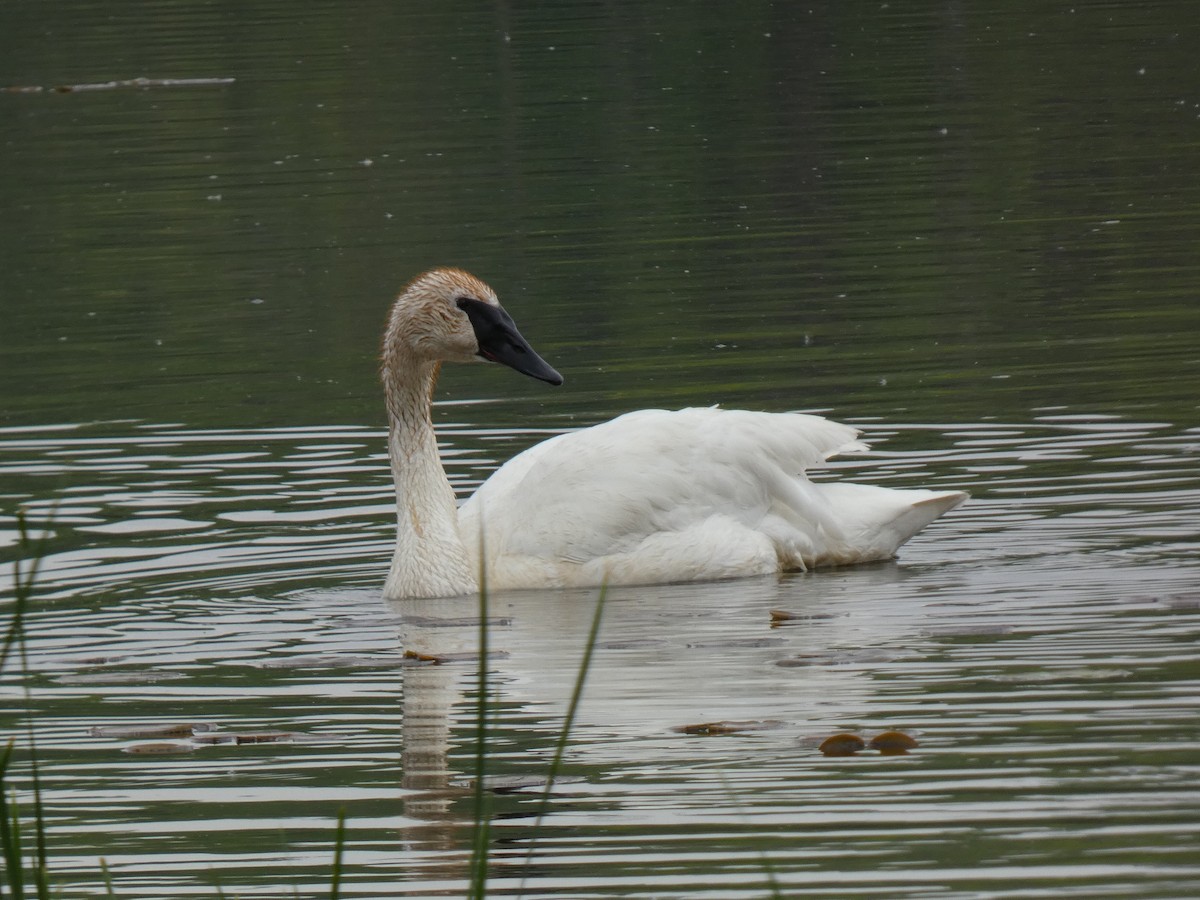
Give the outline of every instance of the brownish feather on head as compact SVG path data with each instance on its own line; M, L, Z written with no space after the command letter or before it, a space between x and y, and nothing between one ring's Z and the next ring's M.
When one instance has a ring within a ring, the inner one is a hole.
M400 296L434 293L453 299L468 297L494 305L499 304L494 290L483 281L466 271L455 267L434 267L416 276L403 289Z

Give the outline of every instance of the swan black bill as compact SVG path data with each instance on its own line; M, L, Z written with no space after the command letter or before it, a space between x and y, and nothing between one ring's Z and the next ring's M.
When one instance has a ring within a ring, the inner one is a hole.
M563 377L537 354L520 333L512 319L502 307L469 298L464 298L457 301L457 306L466 313L476 336L479 347L478 355L485 359L505 365L525 375L556 385L563 384Z

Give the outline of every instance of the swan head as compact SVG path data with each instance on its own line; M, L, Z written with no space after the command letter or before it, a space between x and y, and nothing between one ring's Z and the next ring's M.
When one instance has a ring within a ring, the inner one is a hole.
M385 367L399 356L430 362L462 362L483 360L500 363L531 377L556 385L562 384L563 377L538 355L520 333L512 319L500 304L494 291L483 281L460 269L436 267L416 277L406 286L393 304L384 343Z

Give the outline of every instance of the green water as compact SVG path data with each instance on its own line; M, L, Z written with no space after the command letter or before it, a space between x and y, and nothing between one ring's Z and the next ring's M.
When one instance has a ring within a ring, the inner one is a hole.
M387 304L408 278L432 264L462 265L490 282L533 344L567 379L558 390L482 365L445 370L435 411L451 480L465 493L499 462L545 435L644 406L721 405L820 411L863 427L876 452L834 471L878 483L966 488L974 499L913 542L894 564L783 579L615 592L569 761L573 775L541 826L527 896L764 896L773 870L786 896L1181 897L1200 891L1196 852L1200 510L1200 32L1191 4L831 4L145 4L13 0L0 27L0 89L0 111L0 562L14 558L16 506L54 530L30 646L32 712L42 753L54 875L65 897L100 895L99 857L108 859L120 897L326 895L336 812L348 811L347 897L458 896L464 891L472 717L469 667L399 668L398 651L415 639L405 611L380 602L392 517L376 359ZM591 610L589 593L501 597L497 773L532 778L545 769ZM166 720L300 731L304 740L150 758L87 732L93 725ZM533 795L498 796L495 892L515 895L532 833ZM837 730L917 733L922 747L905 758L824 759L811 743ZM701 739L671 729L719 719L779 720L778 729ZM771 608L816 615L808 627L770 628ZM137 77L220 82L82 88ZM5 673L6 706L24 709L17 682ZM25 714L4 714L4 733L24 735Z

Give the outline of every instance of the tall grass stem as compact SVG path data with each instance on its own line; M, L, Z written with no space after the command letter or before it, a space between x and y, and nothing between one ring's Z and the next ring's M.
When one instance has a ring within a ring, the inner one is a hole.
M331 886L331 900L339 900L340 889L342 877L345 840L345 808L339 810L336 831L334 857L332 865Z

